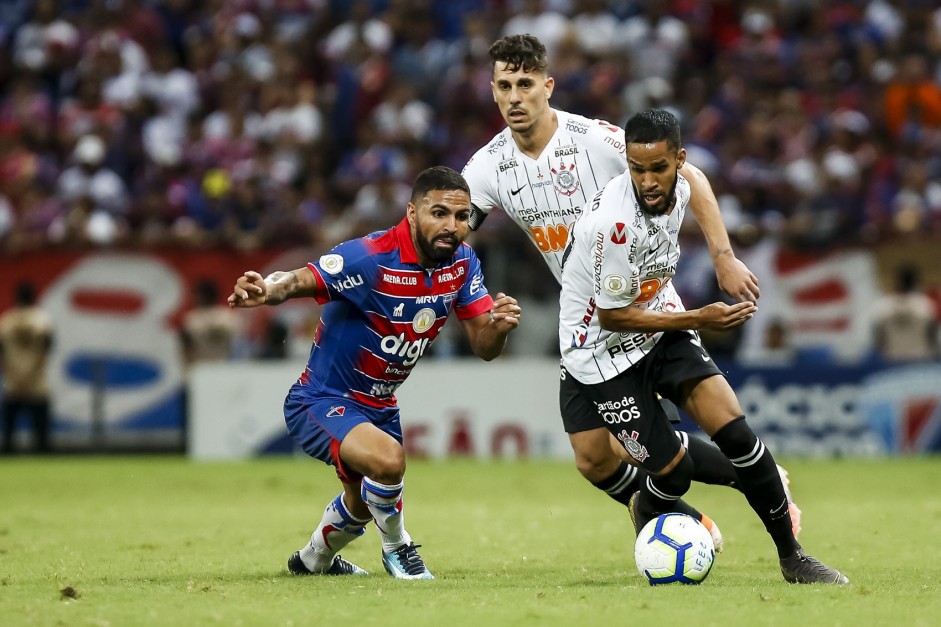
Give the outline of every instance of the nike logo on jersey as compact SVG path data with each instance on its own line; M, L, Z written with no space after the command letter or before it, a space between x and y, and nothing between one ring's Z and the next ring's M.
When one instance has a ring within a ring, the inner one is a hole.
M524 185L515 190L510 190L510 194L514 196L520 193L526 186Z

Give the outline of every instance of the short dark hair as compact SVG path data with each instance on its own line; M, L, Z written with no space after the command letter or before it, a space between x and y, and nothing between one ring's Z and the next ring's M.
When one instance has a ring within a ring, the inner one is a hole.
M681 133L679 123L675 116L666 110L656 109L647 109L631 117L625 125L625 143L657 143L665 140L670 148L677 150L681 147Z
M535 36L528 34L518 34L504 37L494 42L488 50L494 66L499 61L505 62L511 71L519 69L526 71L536 71L546 73L548 66L546 47Z
M469 185L461 174L446 166L434 166L424 170L417 176L412 189L411 202L416 205L429 191L438 190L461 190L470 195Z

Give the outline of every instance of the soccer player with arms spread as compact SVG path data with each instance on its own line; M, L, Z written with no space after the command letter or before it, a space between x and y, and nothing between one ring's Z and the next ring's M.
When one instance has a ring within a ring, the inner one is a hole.
M521 312L516 300L499 292L494 300L484 285L479 261L473 250L463 242L469 232L470 194L464 178L450 168L434 167L423 171L416 179L404 219L394 228L342 243L317 261L290 272L275 272L265 277L251 270L240 276L228 301L232 307L274 306L292 298L309 297L324 305L306 369L288 393L283 409L289 434L308 455L334 466L343 490L327 506L310 542L288 559L288 569L295 574L362 575L365 571L337 555L344 546L364 533L364 527L373 519L382 537L382 564L392 576L402 579L433 579L404 525L403 494L406 462L395 392L442 329L452 309L462 323L474 353L488 362L501 354L508 334L519 325Z
M664 110L647 110L632 117L625 126L628 169L592 197L582 214L572 227L563 260L559 337L562 360L560 403L562 414L576 420L589 413L599 414L611 403L629 404L631 419L620 424L607 424L610 432L649 475L629 504L637 531L658 514L675 510L677 500L689 489L695 466L657 399L660 394L684 409L732 462L742 490L776 545L782 574L789 583L847 584L846 576L804 553L793 532L784 488L771 452L750 428L732 389L699 340L697 329L727 330L746 323L758 308L749 300L730 305L720 302L687 312L671 281L680 258L678 235L692 193L688 181L678 174L686 159L676 118Z
M548 75L546 49L536 37L529 35L511 35L496 41L490 48L493 70L492 92L508 126L469 160L463 172L472 192L471 228L476 230L493 208L501 208L527 235L540 252L557 280L561 280L562 256L571 226L592 194L626 169L624 130L605 121L593 120L552 108L549 103L555 80ZM613 450L605 422L594 414L582 416L565 413L563 423L575 455L576 466L584 478L625 507L639 486L639 470L626 462ZM682 173L691 191L690 206L706 237L715 265L719 284L726 293L743 301L756 301L759 295L757 279L733 253L717 202L705 174L687 162ZM727 460L713 445L677 432L696 462L695 481L738 487L734 470ZM703 521L713 535L717 550L722 550L722 537L716 524L681 500L678 509ZM800 511L789 497L795 533L799 531ZM786 482L786 473L781 469L782 480ZM664 405L675 414L675 407Z

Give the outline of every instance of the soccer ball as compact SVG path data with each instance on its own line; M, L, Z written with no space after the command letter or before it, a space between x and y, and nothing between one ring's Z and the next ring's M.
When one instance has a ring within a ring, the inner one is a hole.
M640 574L646 577L650 585L657 585L678 582L686 584L698 584L705 580L714 565L715 550L711 534L700 522L688 515L676 513L667 513L650 520L639 533L635 542L634 556L637 568Z

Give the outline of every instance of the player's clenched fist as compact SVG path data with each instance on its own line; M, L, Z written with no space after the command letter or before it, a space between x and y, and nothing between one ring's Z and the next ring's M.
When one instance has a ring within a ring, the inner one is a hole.
M267 287L263 277L258 272L252 271L246 271L242 276L238 278L233 289L233 293L228 297L227 301L230 307L253 307L265 304L267 297Z
M521 314L521 309L516 299L501 292L496 294L491 312L491 317L492 323L502 331L507 331L511 330L519 325Z

